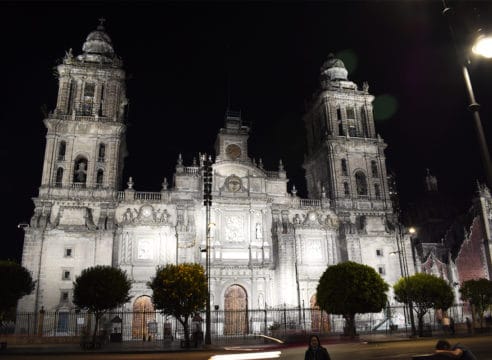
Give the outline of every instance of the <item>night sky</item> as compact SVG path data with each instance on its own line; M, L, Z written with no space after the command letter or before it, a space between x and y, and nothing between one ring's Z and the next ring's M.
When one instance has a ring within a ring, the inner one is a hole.
M476 188L476 180L484 177L456 49L464 52L464 45L473 31L492 22L492 2L450 2L455 10L456 48L452 42L446 19L441 15L442 1L345 1L317 3L242 2L186 3L32 3L22 2L0 4L1 64L2 76L0 117L3 137L0 144L2 212L1 258L20 260L23 234L16 224L29 221L33 210L32 197L36 196L41 177L45 140L42 108L54 110L58 84L52 70L70 47L78 55L87 35L97 27L99 17L106 18L105 27L113 42L116 53L123 58L128 77L127 90L130 106L127 134L129 156L125 162L124 182L133 175L136 191L159 191L164 176L171 182L178 153L182 153L187 166L199 152L212 153L216 134L222 125L226 109L241 110L243 119L251 124L249 156L262 160L268 170L277 169L279 159L283 160L290 181L289 190L294 183L302 196L307 196L302 165L305 150L303 116L305 102L318 88L319 68L331 51L344 60L351 80L360 85L367 80L375 100L376 128L388 145L386 152L388 169L395 172L403 209L422 194L426 167L438 177L440 189L466 209ZM492 144L492 61L472 59L470 72L488 140Z

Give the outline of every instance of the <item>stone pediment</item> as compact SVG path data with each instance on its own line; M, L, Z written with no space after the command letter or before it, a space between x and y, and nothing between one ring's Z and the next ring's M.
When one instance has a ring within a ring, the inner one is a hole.
M239 177L259 177L266 178L265 172L261 169L253 165L241 163L233 162L225 162L223 163L218 163L214 165L214 172L216 176L224 177L225 178L230 176L235 175Z

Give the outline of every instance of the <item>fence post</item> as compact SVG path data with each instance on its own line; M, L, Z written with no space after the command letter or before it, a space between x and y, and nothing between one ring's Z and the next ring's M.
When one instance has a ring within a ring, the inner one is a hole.
M45 312L43 305L39 311L38 322L37 335L42 337L43 333L44 320Z

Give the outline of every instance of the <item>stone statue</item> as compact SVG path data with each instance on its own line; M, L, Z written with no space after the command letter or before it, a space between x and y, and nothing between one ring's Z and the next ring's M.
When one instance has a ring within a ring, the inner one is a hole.
M260 223L256 223L256 239L262 239L262 230L261 225Z
M86 181L86 176L87 172L86 169L86 165L84 161L80 162L79 161L77 169L75 171L75 176L76 182L83 183L87 182Z

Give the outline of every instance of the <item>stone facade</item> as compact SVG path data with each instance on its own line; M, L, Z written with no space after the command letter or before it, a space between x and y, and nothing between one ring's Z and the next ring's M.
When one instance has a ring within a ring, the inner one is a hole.
M304 118L309 140L305 165L309 199L303 199L287 191L287 177L282 162L274 171L269 171L248 156L249 129L237 113L228 112L216 138L213 168L210 245L211 304L227 310L240 308L261 309L272 306L313 306L319 277L328 266L350 260L373 266L391 285L401 276L398 257L389 255L397 250L396 222L389 195L384 152L386 146L375 130L371 103L373 99L366 84L361 89L347 78L347 72L341 60L329 58L321 70L321 89L314 97ZM47 138L42 180L30 226L26 228L22 264L29 269L37 283L36 291L19 302L19 311L72 310L72 282L84 268L100 264L116 266L126 270L133 281L132 300L125 308L130 309L139 297L152 295L145 283L155 274L156 267L168 263L195 262L205 264L206 220L203 198L203 155L187 166L179 155L172 183L163 182L161 192L138 192L131 178L120 192L123 159L126 155L125 138L125 110L127 102L125 91L125 74L121 61L115 54L109 37L101 25L86 38L81 55L74 56L70 50L58 68L59 91L56 109L45 119Z

